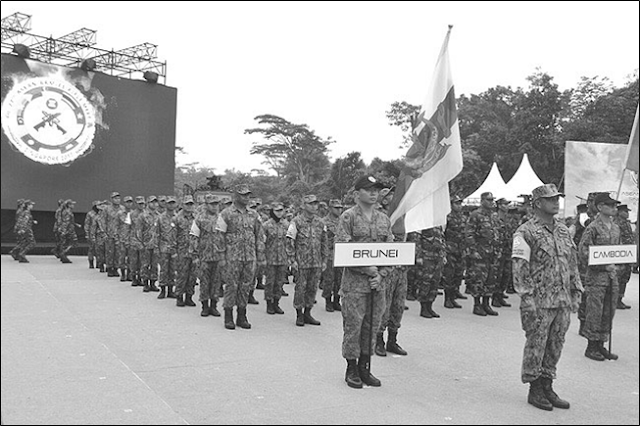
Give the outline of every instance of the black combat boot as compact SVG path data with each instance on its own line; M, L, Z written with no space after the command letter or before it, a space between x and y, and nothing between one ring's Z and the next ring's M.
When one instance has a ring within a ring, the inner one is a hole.
M604 361L605 359L604 355L600 352L599 347L599 342L590 340L589 339L587 348L585 352L586 357L596 361Z
M509 297L504 294L505 293L500 293L499 295L499 299L502 306L503 307L511 307L512 305L505 300Z
M185 299L185 306L190 307L195 307L196 305L192 298L192 295L188 294L186 294L184 295ZM215 304L214 300L213 302L212 300L212 304ZM219 312L217 316L220 316Z
M26 258L24 254L19 254L18 257L18 262L21 263L30 263L28 259Z
M455 296L454 294L455 299L459 299L464 300L468 299L468 297L462 294L459 290L460 289L456 289L455 292Z
M334 308L333 303L331 297L327 297L329 298L325 298L326 302L326 311L329 312L334 312Z
M284 314L284 311L280 308L279 303L279 299L275 299L273 303L274 310L276 314L280 314L280 315Z
M260 303L255 299L254 294L254 290L251 290L249 294L248 301L247 303L250 304L254 305L258 305Z
M553 405L549 401L545 395L542 386L541 379L537 378L536 380L530 383L530 388L528 396L528 403L540 409L548 411L553 411Z
M357 360L353 359L347 359L347 367L345 375L345 380L349 387L360 389L363 388L363 384L358 372Z
M448 309L454 309L453 301L455 300L455 296L451 290L445 290L444 307Z
M127 276L126 270L123 268L120 269L121 273L120 278L120 282L125 282L127 279L126 274Z
M128 269L126 269L126 281L132 282L133 280L134 274Z
M432 318L440 318L440 315L436 313L433 309L432 304L433 306L433 302L427 302L427 310L428 308L430 315L431 313Z
M104 264L100 264L99 268L99 272L102 273L104 273L105 272L105 268Z
M362 355L362 353L358 363L358 367L360 378L364 384L374 387L381 387L381 381L375 377L370 373L370 365L371 355Z
M138 276L135 274L133 274L133 278L131 286L134 287L138 286L140 282Z
M550 378L542 377L538 379L541 381L541 382L544 395L547 399L552 405L554 407L562 409L570 409L570 403L566 401L561 399L552 388L552 384L553 380Z
M453 307L454 308L458 309L462 308L462 306L456 302L455 290L449 290L450 292L450 301Z
M202 317L206 317L210 315L209 300L206 300L201 302L202 307L200 316L201 315Z
M117 268L113 267L109 268L107 268L107 276L110 277L119 277L119 275L117 271ZM64 260L65 257L66 259L66 256L61 255L61 260L63 263L67 263Z
M266 311L268 315L273 315L275 314L274 303L272 300L268 300L266 301L267 307Z
M309 307L304 309L304 323L307 324L319 326L321 325L321 322L317 320L311 316L311 309L313 309Z
M61 253L60 256L61 263L65 264L69 264L73 262L67 257L66 253ZM118 276L117 273L116 271L116 276Z
M428 302L420 302L421 308L420 312L420 316L426 318L433 318L433 316L431 313L431 312L428 307Z
M303 309L296 309L297 314L296 321L296 326L300 326L300 327L304 326L305 323Z
M18 261L19 259L16 249L18 247L13 247L15 248L10 251L10 254L14 260Z
M340 296L336 294L334 297L333 305L334 311L341 311Z
M473 314L480 316L487 316L487 312L485 311L481 302L481 298L479 297L474 297L474 303Z
M383 333L378 333L376 337L375 354L382 357L386 357L386 353L385 344L384 340Z
M143 292L150 292L150 281L148 280L144 280L144 283Z
M176 306L179 307L184 307L185 305L184 299L183 295L179 295L181 296L176 297Z
M172 286L167 286L167 298L175 298L176 296L176 295L173 290L175 288Z
M388 336L388 340L386 348L387 352L394 353L400 355L406 356L408 354L397 342L397 332L392 332L390 331Z
M609 350L604 346L604 342L602 341L598 341L598 348L599 352L603 355L605 359L610 360L618 360L619 356L616 354L609 352Z
M488 316L498 316L498 313L493 310L490 305L490 297L485 295L482 299L483 303L482 302L482 307Z
M166 293L167 287L165 286L161 286L160 290L160 294L156 297L159 299L163 299L166 298Z
M216 317L220 317L221 315L219 311L217 309L217 301L212 299L211 301L210 299L210 307L209 311L212 316Z
M159 289L156 285L156 281L154 280L150 280L149 283L149 291L154 292L160 292L160 287Z
M491 305L491 306L500 308L503 306L500 300L500 299L499 295L494 293L492 298Z
M231 308L224 308L224 314L225 312L224 319L224 325L226 329L233 330L236 328L233 319L233 309Z
M246 315L246 308L239 308L238 306L237 311L237 316L236 325L244 329L251 329L251 325L248 321Z
M93 259L89 259L88 261L89 265L89 269L93 269L95 268L94 264L94 260Z

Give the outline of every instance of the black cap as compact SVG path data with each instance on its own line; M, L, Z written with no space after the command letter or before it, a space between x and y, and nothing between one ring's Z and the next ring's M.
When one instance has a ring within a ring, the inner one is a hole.
M355 190L374 188L381 189L385 186L371 175L364 175L356 181L354 186Z
M621 204L617 206L617 209L620 211L630 211L630 210L627 204Z
M594 202L596 206L600 204L620 204L620 201L615 200L611 197L609 193L599 193L595 198Z

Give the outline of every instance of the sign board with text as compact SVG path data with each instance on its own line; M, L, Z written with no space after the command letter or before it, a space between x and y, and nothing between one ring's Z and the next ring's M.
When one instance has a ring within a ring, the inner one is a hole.
M589 246L589 259L588 264L591 266L599 265L637 263L637 245L604 245L602 246Z
M407 265L415 265L415 243L407 242L401 243L335 243L334 267L384 266Z

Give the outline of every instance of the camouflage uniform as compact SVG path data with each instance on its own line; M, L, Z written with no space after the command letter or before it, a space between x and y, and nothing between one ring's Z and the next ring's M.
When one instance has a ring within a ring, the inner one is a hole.
M106 214L103 208L96 216L92 226L91 234L95 244L96 265L99 267L101 272L104 272L104 270L106 259L106 250L105 246L106 242L106 227L105 218ZM105 204L100 203L100 207Z
M467 275L466 284L471 294L474 298L492 295L496 290L496 275L498 262L500 254L500 240L496 214L484 208L479 208L471 213L465 229L465 240L468 253L467 258Z
M587 266L586 279L584 283L585 293L578 317L581 321L579 334L590 341L606 342L609 337L619 291L618 284L617 272L604 270L609 265L598 265L594 266ZM610 230L599 214L587 227L582 237L578 251L581 263L588 264L589 246L606 245L620 245L621 236L620 229L617 224L612 223Z
M218 221L219 214L211 213L205 210L195 217L191 231L192 239L191 249L193 257L199 259L200 267L198 274L200 282L200 288L199 301L204 302L210 300L217 302L219 285L222 279L223 269L220 265L220 262L225 260L224 247L222 237L216 229Z
M446 251L443 229L439 226L416 232L410 233L407 237L408 241L416 243L416 261L415 270L418 288L418 300L422 303L431 303L437 298L438 285L441 281Z
M142 242L138 237L136 230L136 223L139 217L144 211L144 207L141 208L143 209L137 208L132 211L130 215L131 225L129 242L128 261L128 267L130 276L132 277L134 286L141 285L140 269L141 265L142 253L144 249ZM145 202L144 197L138 195L135 200L139 206L144 206Z
M176 230L174 220L174 211L166 208L165 211L159 215L157 223L158 245L160 272L159 283L160 287L169 287L168 291L171 292L174 285L175 287L177 253Z
M282 218L278 221L272 218L264 224L265 244L265 251L267 264L266 269L266 280L264 294L266 301L278 301L282 296L282 283L286 281L287 275L288 260L286 248L287 241L286 236L289 223L286 219Z
M386 308L382 317L380 326L377 333L382 335L387 328L391 339L396 340L393 336L397 334L400 327L405 308L405 304L407 293L407 266L393 266L387 277L385 296L386 304ZM394 241L400 242L404 242L407 238L406 234L401 234L393 233Z
M447 261L444 266L442 276L443 288L447 291L459 291L464 275L465 266L464 261L464 256L465 238L464 233L466 222L466 216L461 212L452 211L447 217L447 224L445 229L446 253Z
M179 299L184 295L193 296L195 293L195 288L198 269L194 262L194 255L190 240L190 232L195 219L193 212L188 212L182 209L174 218L176 236L177 254L178 254L176 265L177 269L176 286L175 294Z
M132 256L132 237L133 221L132 217L135 210L131 210L126 208L121 210L118 223L118 245L119 249L117 250L118 256L118 266L121 270L124 278L125 272L130 262L129 258ZM129 198L125 197L125 201Z
M500 258L499 256L496 278L496 289L495 293L502 295L507 289L513 287L512 278L511 251L513 238L513 234L517 228L516 223L511 217L507 215L503 218L498 215L497 218L499 225L500 247Z
M16 214L16 223L14 229L17 236L17 246L15 250L18 257L23 257L36 245L33 230L34 221L30 210L26 207L26 203Z
M60 248L59 255L64 258L69 250L77 245L77 238L75 218L71 207L69 207L71 201L66 201L60 215L60 221L58 230L58 234L60 241Z
M121 205L111 204L106 207L105 212L106 238L105 246L106 256L106 265L108 269L114 270L117 266L119 256L121 249L119 245L120 238L119 231L120 215L123 209Z
M94 202L91 210L86 214L85 219L83 226L85 237L88 243L88 251L87 256L90 264L92 268L95 260L95 251L96 249L95 244L95 240L91 232L93 226L93 222L95 221L98 214L95 209L96 203Z
M335 304L339 303L339 297L340 283L342 276L342 268L337 268L333 267L334 259L334 242L340 218L336 217L329 213L324 219L324 223L327 231L327 243L328 251L327 266L325 270L322 274L323 289L322 293L322 297L329 300L333 297Z
M556 219L552 228L535 216L517 229L513 237L513 250L512 254L514 287L521 298L521 324L527 338L524 350L521 377L523 383L531 383L541 377L551 379L555 378L557 364L560 358L565 339L565 335L569 327L571 310L577 308L583 289L577 268L575 248L568 229L562 221Z
M616 217L615 222L620 229L621 235L621 244L626 245L631 245L636 244L635 238L630 221L621 217ZM617 264L618 272L619 300L625 297L626 288L631 276L632 264Z
M157 233L157 217L151 210L147 209L137 216L134 226L137 241L142 245L140 272L140 278L144 281L149 280L154 282L157 278L157 248L158 244Z
M375 344L375 333L371 333L371 325L374 331L380 329L381 320L386 308L385 294L388 277L383 279L383 287L377 291L371 291L369 277L365 272L366 268L358 267L344 268L341 284L343 327L343 333L342 356L348 360L371 355ZM389 219L383 212L374 210L370 221L363 215L361 207L357 205L345 211L341 216L334 242L393 242L393 236ZM386 275L390 273L392 268L379 266L378 270L381 275ZM372 319L370 309L372 296L374 306Z
M60 253L62 249L62 241L60 233L61 223L62 210L64 209L64 200L58 200L58 205L56 210L54 214L54 220L53 231L55 244L54 248L52 252L56 257L60 257Z
M309 219L301 213L291 221L286 236L291 240L287 245L287 252L290 262L296 261L298 265L298 277L296 281L293 305L296 310L311 309L314 305L323 265L325 265L328 257L327 234L323 220L316 215Z

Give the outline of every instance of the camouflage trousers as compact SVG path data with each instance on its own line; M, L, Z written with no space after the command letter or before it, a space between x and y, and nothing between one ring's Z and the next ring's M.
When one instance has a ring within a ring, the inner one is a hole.
M95 249L96 251L95 245L95 241L87 239L88 244L88 248L87 255L89 261L94 261L95 259Z
M218 301L218 291L220 287L220 283L222 276L222 269L219 262L215 261L201 261L198 273L199 281L200 279L199 299L201 302L211 300Z
M336 268L329 266L322 273L322 278L323 286L322 297L326 299L337 296L339 292L342 278L343 268ZM331 258L328 263L328 265L332 265L334 260Z
M116 247L117 260L117 264L119 268L123 269L127 269L128 265L128 256L130 256L131 248L129 244L118 242Z
M321 275L321 268L300 268L297 277L293 302L293 305L296 310L313 307L316 300L316 296Z
M76 232L72 232L66 233L60 235L60 240L59 254L65 254L69 252L69 250L77 245L78 240Z
M442 275L442 287L446 290L459 290L463 280L465 267L462 253L456 253L447 253L447 263L444 265Z
M140 276L142 280L147 280L156 281L158 278L158 254L157 250L153 249L144 249L140 251L141 258L140 267Z
M197 273L197 267L195 266L192 258L178 254L177 264L176 288L175 292L178 297L186 294L191 296L195 294L195 289Z
M17 244L14 250L16 254L25 256L29 251L35 247L36 243L34 235L32 230L29 230L21 234L17 234Z
M631 264L622 264L618 266L618 280L619 294L619 298L623 298L625 296L626 288L631 276L632 266Z
M116 239L107 237L105 241L105 253L106 257L105 262L107 268L114 268L117 266L116 245Z
M128 268L132 276L139 276L141 263L142 253L143 250L137 249L130 246L128 256Z
M539 308L534 312L521 310L521 323L526 336L521 373L521 379L523 383L530 383L541 377L555 379L557 367L565 341L565 335L569 328L571 312L570 308L555 308L549 309Z
M280 300L282 296L282 285L287 279L287 265L266 265L266 278L264 294L265 300L269 301Z
M509 288L513 287L512 276L512 269L511 252L506 253L503 251L498 263L496 274L496 293L503 293Z
M345 359L356 359L363 355L372 355L375 343L376 335L375 331L380 329L380 325L386 306L385 295L385 291L373 291L369 293L347 292L343 292L342 301L343 332L342 355ZM371 306L373 298L373 314L371 311Z
M388 328L389 332L393 332L397 333L401 325L407 292L407 272L405 267L394 267L387 277L385 292L386 308L383 314L378 332L380 334L384 332L385 328Z
M161 287L170 286L175 286L176 276L176 272L177 254L165 253L160 253L159 256L160 271L159 276L159 284Z
M417 295L417 287L418 289L417 280L417 265L409 266L407 272L407 294L413 295L415 298Z
M496 291L496 275L498 263L496 259L492 257L480 259L473 259L469 258L465 283L470 293L473 297L492 296Z
M265 277L267 272L266 271L266 266L256 265L255 279L252 285L252 290L255 290L257 284L262 283L263 277Z
M423 260L423 264L414 266L418 293L417 301L424 302L433 302L437 296L438 287L442 277L443 265L443 259L434 258L434 259L427 258Z
M580 321L579 334L588 340L605 342L609 340L609 336L616 308L618 297L618 286L616 282L612 282L609 286L585 286L585 289L578 313L578 317Z
M225 282L223 307L226 309L236 306L240 309L246 308L250 291L253 287L256 267L256 261L232 261L227 263L224 269Z
M96 267L100 267L106 264L106 252L105 241L106 241L104 237L97 237L94 242L96 261Z

